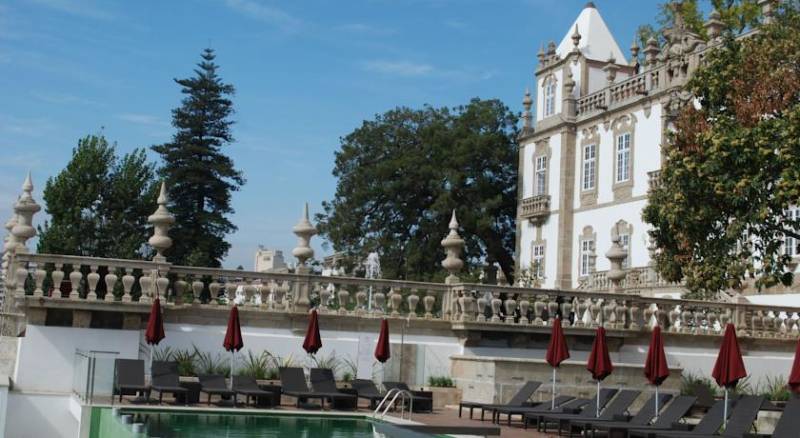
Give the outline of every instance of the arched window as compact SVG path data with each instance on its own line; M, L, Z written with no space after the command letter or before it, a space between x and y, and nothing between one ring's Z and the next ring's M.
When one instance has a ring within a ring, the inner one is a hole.
M547 117L551 116L555 113L556 91L556 82L555 77L551 76L545 79L544 86L544 116Z

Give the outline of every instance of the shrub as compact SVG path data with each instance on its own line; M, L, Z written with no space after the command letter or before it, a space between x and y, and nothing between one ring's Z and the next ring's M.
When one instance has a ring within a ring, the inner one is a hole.
M700 386L706 387L711 394L718 395L718 387L714 381L709 378L696 375L686 371L681 377L681 395L697 396L697 387Z
M195 365L197 374L212 374L223 375L226 377L230 377L230 358L219 353L213 355L209 352L200 352L196 346L194 346Z
M152 356L153 361L170 361L174 360L174 352L171 347L157 348L153 347Z
M193 351L176 349L172 353L171 359L178 363L178 371L180 376L196 376L197 374L195 364L195 355Z
M334 376L338 375L341 363L340 359L336 357L335 351L332 351L329 356L317 355L312 355L311 360L315 368L320 368L329 369L333 372Z
M248 350L247 354L244 358L242 366L237 369L237 374L250 377L257 380L263 380L268 378L268 373L272 368L269 354L264 350L260 355L255 355L252 351Z
M429 387L455 387L453 380L447 376L439 376L441 377L434 376L430 376L428 380Z
M762 385L758 385L757 390L758 395L763 395L772 401L788 401L791 397L791 392L787 385L784 376L779 376L775 377L771 376L766 376Z

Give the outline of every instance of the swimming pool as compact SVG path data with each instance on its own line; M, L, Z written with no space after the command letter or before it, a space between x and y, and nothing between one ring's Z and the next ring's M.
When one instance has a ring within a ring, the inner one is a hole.
M314 438L417 438L434 436L403 429L385 422L371 419L361 416L333 415L322 415L315 413L248 413L174 410L138 409L134 408L117 410L95 407L91 415L90 438L141 438L145 437L174 438L190 437L197 438L305 437ZM144 429L143 433L137 430Z

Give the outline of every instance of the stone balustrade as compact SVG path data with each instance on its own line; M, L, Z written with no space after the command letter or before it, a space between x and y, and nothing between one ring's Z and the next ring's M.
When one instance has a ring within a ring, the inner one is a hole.
M522 219L540 219L550 214L550 195L538 195L522 199L519 207L520 211L518 216Z
M656 171L651 171L647 173L648 177L648 182L649 190L653 190L661 186L661 170L654 170Z
M695 335L719 335L727 322L735 322L741 336L777 339L795 339L800 333L800 308L755 305L747 303L665 299L634 294L576 290L557 290L462 283L449 284L345 277L328 277L309 274L273 273L177 266L157 262L40 254L18 254L17 260L15 297L24 305L56 308L109 311L111 303L118 312L146 313L152 300L159 295L166 309L201 307L207 311L224 313L235 298L244 310L303 314L307 309L296 304L305 299L323 315L368 318L382 317L432 320L449 323L457 330L548 330L557 315L561 315L563 327L576 330L592 330L601 325L612 331L624 332L649 330L657 321L668 333Z
M646 291L654 291L669 292L673 290L679 290L683 293L682 284L669 282L665 280L651 267L634 267L625 270L626 274L625 278L619 283L625 293L629 293L640 294ZM609 291L613 290L613 282L607 277L608 271L594 271L587 276L579 279L578 289L585 291Z

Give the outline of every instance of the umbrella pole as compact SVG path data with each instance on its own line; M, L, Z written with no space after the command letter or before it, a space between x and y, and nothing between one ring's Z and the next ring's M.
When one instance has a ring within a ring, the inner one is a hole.
M554 410L555 405L556 389L556 369L557 368L553 367L552 380L552 395L551 406L551 410Z
M596 410L596 417L598 417L599 419L600 403L600 380L597 380L597 391Z
M231 391L233 388L234 365L234 363L235 350L233 350L232 348L231 353L230 373L230 377L229 388Z
M728 401L728 389L729 388L725 387L724 399L724 403L723 424L723 428L726 428L727 424Z
M657 384L655 387L655 419L657 420L659 412L658 401L659 403L659 387Z

